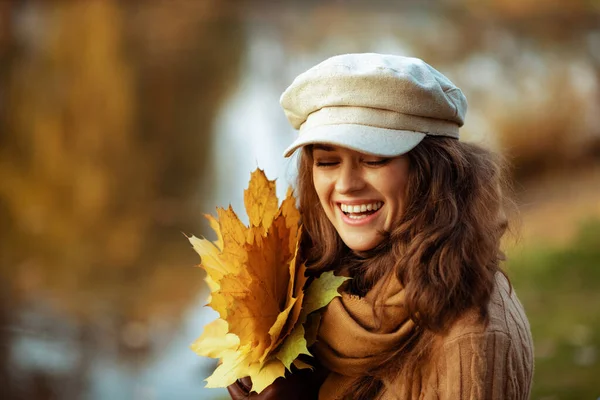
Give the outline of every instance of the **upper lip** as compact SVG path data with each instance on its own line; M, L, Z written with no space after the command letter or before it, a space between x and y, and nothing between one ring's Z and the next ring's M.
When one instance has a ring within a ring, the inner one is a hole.
M367 199L365 200L347 200L349 201L339 200L335 202L340 205L342 204L351 205L358 205L374 203L380 202L383 203L383 201L379 200Z

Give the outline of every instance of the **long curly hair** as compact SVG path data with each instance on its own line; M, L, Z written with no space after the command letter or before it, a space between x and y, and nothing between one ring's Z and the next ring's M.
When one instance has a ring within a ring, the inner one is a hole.
M501 272L500 262L504 257L500 249L500 241L507 228L506 209L514 209L506 194L509 188L505 175L505 163L501 156L479 146L444 137L427 136L409 154L409 171L403 214L389 232L382 232L385 238L377 247L366 252L354 253L344 244L325 214L314 187L312 170L313 162L311 146L305 146L299 159L298 196L304 231L301 250L310 272L316 275L326 270L333 270L353 277L347 290L363 296L380 279L394 273L404 287L406 294L406 307L417 326L416 332L406 345L387 354L381 354L378 366L351 388L350 398L371 398L381 387L381 379L405 368L407 372L419 370L429 362L429 352L436 334L443 333L467 310L478 309L483 321L487 321L486 307L493 290L496 272Z

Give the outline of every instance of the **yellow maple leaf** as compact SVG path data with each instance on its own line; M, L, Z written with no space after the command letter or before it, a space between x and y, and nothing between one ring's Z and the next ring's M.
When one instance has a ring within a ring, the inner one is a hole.
M239 338L235 335L228 332L228 326L227 322L221 319L218 319L205 326L204 332L191 346L194 351L199 354L207 357L216 358L226 351L236 351L239 346Z
M244 193L244 201L250 224L246 227L231 208L217 210L218 219L207 215L211 228L217 233L217 240L213 242L191 236L189 240L202 259L200 266L207 272L206 280L211 291L210 307L219 313L220 318L205 327L204 334L190 347L200 355L220 359L220 364L207 380L207 387L224 387L245 376L251 376L253 383L253 390L259 393L276 379L283 376L292 363L300 368L306 368L307 364L295 359L300 353L309 354L302 325L305 319L302 306L305 301L306 266L298 261L298 244L301 232L299 224L300 217L291 188L279 208L274 181L269 181L261 169L252 173L248 189ZM309 299L310 304L322 304L324 300L315 300L314 292ZM328 281L326 288L330 291L334 282Z
M258 169L252 173L249 188L244 193L244 199L245 207L249 217L250 226L257 227L268 228L271 224L278 210L278 200L276 196L276 187L274 181L269 181L262 170Z

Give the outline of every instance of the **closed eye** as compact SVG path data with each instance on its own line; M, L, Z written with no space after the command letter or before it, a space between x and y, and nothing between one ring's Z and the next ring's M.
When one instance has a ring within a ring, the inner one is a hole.
M323 167L321 168L331 167L335 166L339 164L339 162L333 161L316 161L315 164L316 167Z
M392 159L390 158L384 158L380 160L376 160L364 161L364 163L370 166L381 166L386 164Z

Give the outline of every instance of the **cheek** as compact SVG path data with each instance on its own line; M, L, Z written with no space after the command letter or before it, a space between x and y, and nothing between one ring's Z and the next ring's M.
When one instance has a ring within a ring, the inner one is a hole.
M395 195L398 200L398 202L401 207L403 210L406 197L407 187L407 183L406 179L402 179L397 182L397 184L395 187Z
M322 205L323 205L326 195L326 187L325 182L321 174L317 173L313 173L313 184L319 200Z
M400 219L404 212L406 200L406 196L408 183L408 179L406 171L402 170L394 171L386 177L386 197L388 197L394 205L393 210L393 214L389 216L395 220Z
M313 173L313 181L314 187L320 203L327 216L331 219L331 213L329 205L330 204L331 190L332 186L328 177L320 173Z

